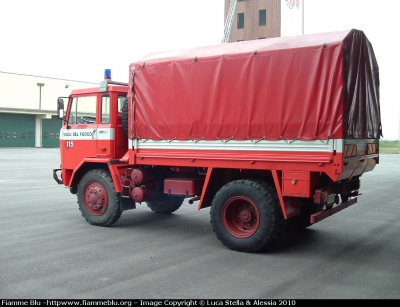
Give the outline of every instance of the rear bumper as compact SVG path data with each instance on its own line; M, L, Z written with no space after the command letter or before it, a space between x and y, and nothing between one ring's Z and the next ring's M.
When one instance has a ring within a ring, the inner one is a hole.
M310 222L313 224L318 222L352 205L356 203L357 203L357 197L356 197L348 199L346 202L343 202L337 205L318 212L310 216Z

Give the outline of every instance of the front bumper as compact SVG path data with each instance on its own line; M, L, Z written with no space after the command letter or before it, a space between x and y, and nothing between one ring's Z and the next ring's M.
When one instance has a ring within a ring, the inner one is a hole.
M62 184L63 184L62 180L59 178L61 178L61 174L60 177L57 172L61 171L61 169L53 169L53 177L56 182L61 185Z

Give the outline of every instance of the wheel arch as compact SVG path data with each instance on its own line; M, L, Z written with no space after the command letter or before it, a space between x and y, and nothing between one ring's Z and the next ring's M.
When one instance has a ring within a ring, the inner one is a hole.
M278 170L242 170L230 169L208 168L198 209L202 209L210 206L214 196L222 186L230 181L241 179L257 179L271 184L275 189L277 194L284 218L286 219L299 214L300 212L300 205L297 198L295 197L284 196L282 192L282 171Z
M70 190L72 194L76 194L77 192L78 185L80 181L84 174L93 169L108 169L107 164L103 163L94 162L90 162L84 161L83 163L73 170L71 177L70 184L69 183Z
M209 167L207 170L206 176L203 187L198 208L198 210L205 208L210 207L214 196L218 191L226 182L226 178L229 172L229 169L222 169Z
M214 196L219 190L223 186L228 182L240 179L257 179L262 181L267 182L275 186L278 194L282 195L280 188L276 186L275 179L271 170L253 170L233 169L229 169L213 168L209 167L207 171L202 192L198 209L206 208L210 206Z

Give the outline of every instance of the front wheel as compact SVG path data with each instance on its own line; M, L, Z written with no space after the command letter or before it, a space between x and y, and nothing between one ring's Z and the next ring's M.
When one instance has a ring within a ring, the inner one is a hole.
M283 232L283 216L275 190L272 186L265 182L259 182L251 180L237 180L227 184L220 189L212 201L210 213L210 220L213 230L220 241L226 246L233 250L244 252L256 252L266 247L276 241Z
M120 217L122 212L119 205L119 198L118 194L115 190L113 182L109 172L107 170L95 169L86 173L79 182L77 193L77 197L80 211L81 211L82 215L90 224L100 226L109 226L115 223Z

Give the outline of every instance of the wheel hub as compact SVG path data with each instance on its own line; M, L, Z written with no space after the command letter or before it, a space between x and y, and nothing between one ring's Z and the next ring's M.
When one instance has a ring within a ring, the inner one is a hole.
M89 192L88 199L88 203L91 208L95 210L99 210L102 206L100 200L99 194L96 190L92 189Z
M252 213L248 209L244 209L240 211L239 217L243 223L247 223L251 221L252 217Z
M108 205L108 200L107 195L104 188L101 184L97 183L93 183L89 185L88 185L85 192L85 205L87 209L91 214L96 215L98 216L103 214L107 209Z
M257 230L260 222L259 215L257 207L252 200L246 197L242 196L238 196L232 198L226 202L223 211L222 215L222 219L224 226L229 233L234 236L240 238L245 238L249 237L254 234Z

